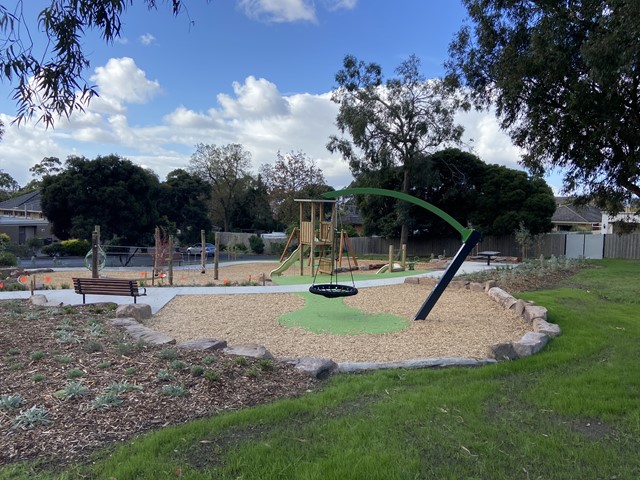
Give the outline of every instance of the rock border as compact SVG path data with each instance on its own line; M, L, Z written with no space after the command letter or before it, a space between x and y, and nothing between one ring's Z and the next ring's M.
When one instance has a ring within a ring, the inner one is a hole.
M378 362L347 362L337 363L329 358L304 357L278 359L294 366L298 370L318 379L324 379L335 373L355 373L387 369L413 369L459 367L475 367L494 364L502 360L513 360L535 354L544 348L550 338L559 336L562 332L559 325L547 322L547 308L518 299L496 286L496 280L491 280L483 283L457 280L450 282L449 288L468 289L474 291L483 291L505 309L512 310L526 323L533 328L517 341L492 345L488 348L487 357L483 359L469 358L422 358L396 361ZM210 338L192 340L179 344L172 337L145 326L142 321L151 317L151 307L145 304L124 304L116 308L116 318L110 322L114 325L124 328L132 338L156 345L174 345L180 349L221 350L228 355L242 356L261 359L274 359L273 355L262 345L251 344L228 346L225 340ZM406 277L404 283L434 286L438 281L430 277L417 277ZM30 300L34 305L60 306L61 304L48 302L45 295L38 294L30 296Z

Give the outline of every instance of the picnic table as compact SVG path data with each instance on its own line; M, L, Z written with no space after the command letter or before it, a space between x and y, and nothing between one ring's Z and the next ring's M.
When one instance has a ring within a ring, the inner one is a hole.
M482 251L477 253L479 254L477 255L488 258L487 259L487 264L489 267L491 260L491 258L496 256L500 254L502 252L496 251Z

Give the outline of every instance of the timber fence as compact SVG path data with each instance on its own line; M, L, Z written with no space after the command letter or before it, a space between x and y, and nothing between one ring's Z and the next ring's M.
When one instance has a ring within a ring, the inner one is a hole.
M527 248L526 256L530 258L557 256L600 258L613 258L640 259L640 233L624 234L549 233L536 237ZM407 244L407 256L436 257L440 256L451 257L460 249L461 241L459 237L417 238L410 237ZM352 237L350 241L356 256L371 255L387 255L390 244L397 251L400 247L399 239L388 239L381 237ZM522 257L521 248L512 234L502 236L484 236L474 250L474 254L480 251L498 251L502 256L515 257ZM250 233L221 232L221 242L225 245L244 244L248 249ZM264 238L265 254L281 253L286 238L272 239ZM584 254L587 250L575 251L572 246L586 240L599 240L595 248L591 247L588 254Z
M569 256L573 257L586 256L593 258L615 258L640 259L640 233L628 234L604 234L551 233L536 237L527 248L526 257L535 259L541 255L545 257L556 256ZM407 256L453 256L461 246L461 238L410 238L407 243ZM522 256L521 248L513 234L503 236L484 236L474 250L475 253L482 251L498 251L502 256L518 257ZM379 237L357 237L350 240L356 255L387 255L389 245L393 245L394 249L399 249L400 243L398 239L387 239ZM568 236L571 240L598 239L602 238L602 248L598 247L594 255L573 254L573 250L568 252L567 241Z

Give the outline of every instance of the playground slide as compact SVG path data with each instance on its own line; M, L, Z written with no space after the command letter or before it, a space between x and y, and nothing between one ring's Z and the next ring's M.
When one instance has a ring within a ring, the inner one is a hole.
M291 266L295 262L300 259L301 253L302 245L299 245L286 260L275 269L270 272L271 277L275 276L279 276Z
M380 274L385 273L389 270L389 264L386 264L377 271L376 274ZM396 263L393 264L392 272L396 272L404 270L400 264Z

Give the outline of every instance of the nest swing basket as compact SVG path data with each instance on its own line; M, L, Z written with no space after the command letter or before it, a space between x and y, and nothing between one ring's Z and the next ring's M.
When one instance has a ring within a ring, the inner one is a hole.
M327 298L332 298L352 296L358 294L358 289L354 286L345 285L337 284L315 284L310 287L309 290L310 293L323 296Z

